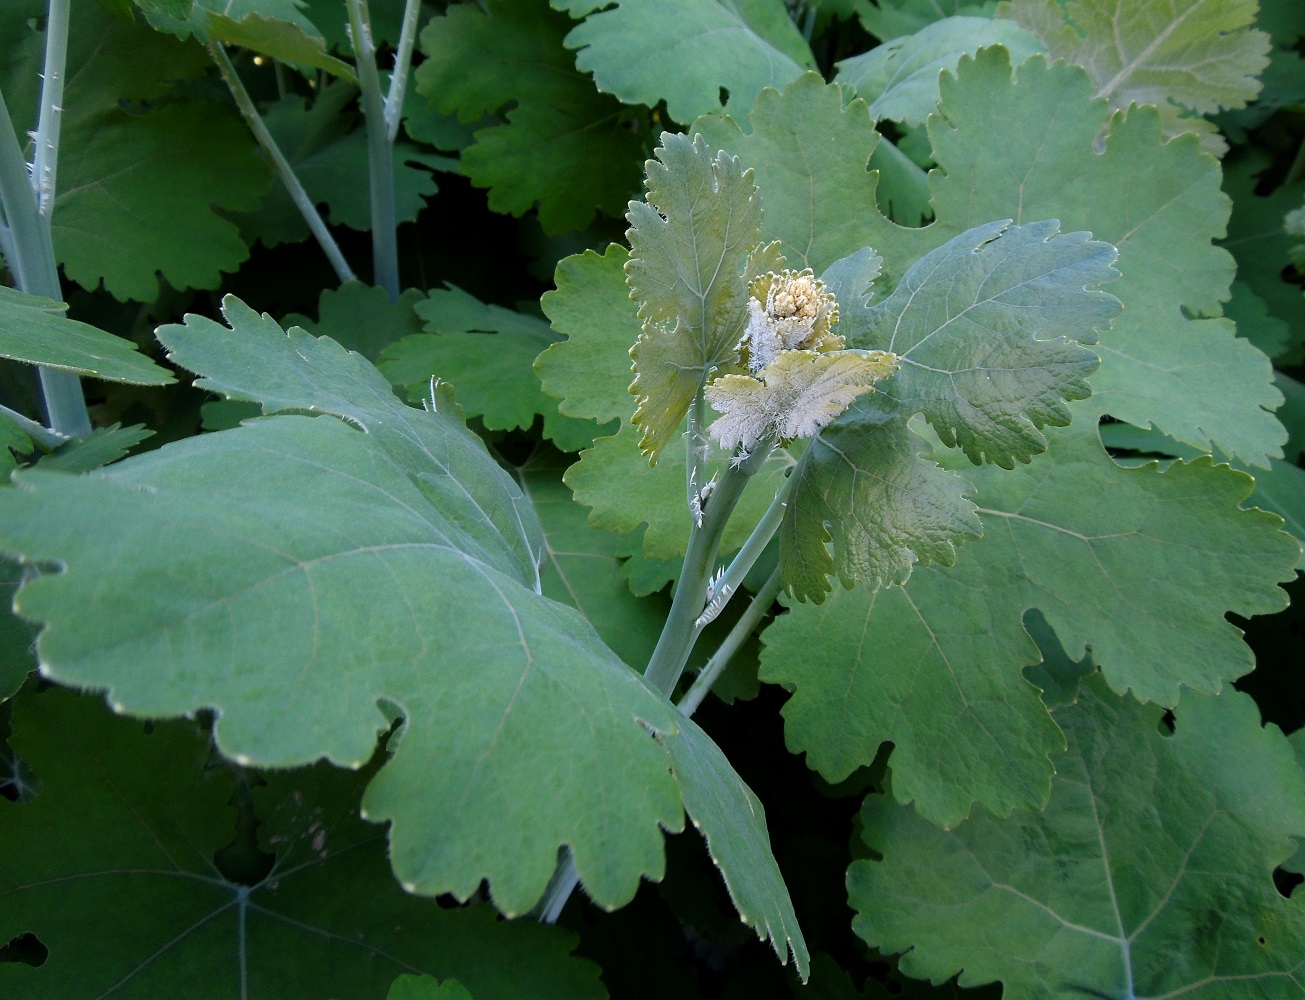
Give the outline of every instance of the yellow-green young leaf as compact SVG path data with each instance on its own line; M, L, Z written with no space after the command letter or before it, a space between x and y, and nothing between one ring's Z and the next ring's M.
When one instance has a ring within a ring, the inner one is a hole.
M686 453L676 440L652 468L639 450L640 431L631 421L632 401L627 390L631 373L629 348L640 330L637 307L623 278L627 252L614 244L601 256L592 250L560 261L555 275L556 290L546 293L541 303L555 330L568 338L545 351L535 363L545 392L560 398L562 413L605 421L622 419L619 433L598 440L565 475L579 502L593 508L589 521L596 527L628 534L648 524L642 540L633 542L655 559L673 559L683 553L691 523L685 500ZM728 553L738 549L773 498L790 460L782 452L748 483L737 512L725 529L721 551ZM728 456L716 451L706 476L723 469ZM640 582L636 594L660 589L666 580ZM873 262L860 260L863 288L873 270Z
M784 351L756 377L728 374L707 385L706 400L722 415L707 428L712 439L725 450L751 450L762 438L773 437L783 441L812 437L839 416L854 399L872 390L876 382L898 371L894 358L881 352L840 351L822 354L814 351Z
M140 353L134 344L91 325L66 318L66 304L0 286L0 357L106 380L145 385L164 385L174 382L172 374Z
M1250 477L1204 458L1168 467L1121 468L1103 452L1093 421L1080 419L1049 436L1050 448L1025 471L1006 472L990 466L964 468L986 533L951 567L915 572L902 590L830 594L830 609L796 606L767 630L761 677L797 688L784 708L787 742L832 781L873 760L883 742L893 741L893 794L930 821L953 826L969 813L974 800L1001 814L1013 808L1040 808L1060 743L1031 687L1019 679L1019 670L1039 659L1021 624L1028 609L1038 608L1071 659L1081 659L1088 648L1112 688L1161 705L1178 704L1180 688L1210 692L1253 669L1255 657L1225 616L1274 613L1287 601L1278 585L1293 578L1300 550L1273 514L1243 509L1254 484ZM822 656L798 655L820 643Z
M656 159L647 161L647 200L630 203L627 215L631 250L625 272L644 328L631 352L636 375L630 390L639 400L633 421L644 430L640 448L654 460L673 436L696 395L713 370L737 360L736 346L747 323L747 277L773 269L763 265L748 269L749 255L761 241L761 201L751 174L735 157L711 151L703 138L663 133Z
M580 70L592 73L600 90L613 94L624 103L654 106L664 100L671 119L687 123L700 114L720 109L727 99L748 104L767 86L782 86L815 64L809 48L795 27L782 0L661 0L654 4L632 0L624 0L613 7L591 14L565 37L567 47L579 50L575 63ZM587 12L572 7L573 15Z
M1124 110L1134 103L1158 106L1167 136L1190 130L1198 131L1206 148L1220 154L1228 147L1210 123L1189 116L1245 106L1260 91L1258 76L1268 63L1270 36L1253 28L1258 0L1048 0L1007 0L998 7L998 17L1010 18L1035 34L1046 44L1049 57L1085 67L1097 88L1095 96L1108 98L1112 109Z
M236 833L235 770L210 766L210 736L188 721L160 721L151 726L114 716L97 699L56 689L15 700L12 745L43 785L33 800L16 804L0 799L0 842L5 878L5 904L0 910L0 937L34 934L49 951L41 966L0 962L0 990L25 1000L63 1000L108 994L130 1000L203 995L217 999L297 1000L306 996L364 1000L380 996L398 973L415 971L466 983L478 998L548 997L554 1000L606 997L594 964L569 956L576 937L529 921L501 922L487 905L451 910L401 892L388 873L385 830L357 819L361 776L322 766L264 775L251 791L260 849L272 857L272 870L246 886L224 876L218 864Z
M1263 727L1251 698L1230 689L1217 697L1184 693L1170 736L1159 709L1113 695L1096 679L1087 680L1075 700L1054 713L1068 740L1045 810L1016 813L1006 820L978 815L948 833L882 796L870 796L862 809L863 837L876 860L855 861L847 877L856 933L883 952L904 952L899 965L906 974L939 982L958 974L961 987L1001 981L1006 996L1023 1000L1058 1000L1069 996L1140 997L1198 996L1215 1000L1299 996L1299 970L1305 961L1305 910L1299 898L1285 899L1275 888L1272 870L1293 852L1292 838L1305 835L1305 776L1276 726Z

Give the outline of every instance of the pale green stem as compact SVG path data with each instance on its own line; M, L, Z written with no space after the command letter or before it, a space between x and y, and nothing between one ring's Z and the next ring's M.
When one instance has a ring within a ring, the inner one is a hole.
M569 849L567 849L565 858L559 865L554 874L539 910L538 921L552 925L556 922L570 897L579 884L579 875Z
M261 118L254 103L221 44L213 41L209 46L209 51L250 130L275 167L291 198L327 257L341 284L356 278L312 201Z
M45 29L46 40L41 105L35 142L32 177L38 196L38 214L45 218L47 227L52 214L57 177L57 164L63 100L69 20L70 0L50 0Z
M776 567L719 647L695 679L691 687L676 705L686 717L691 717L738 650L757 627L778 596L782 587L780 569Z
M687 418L687 430L685 435L686 451L686 481L687 501L691 511L705 483L703 479L709 448L709 444L705 429L705 395L700 388L688 411Z
M41 110L39 116L38 150L45 149L38 161L48 167L44 191L37 185L21 150L9 111L0 92L0 204L11 235L6 261L21 290L59 302L63 299L53 247L51 228L55 180L54 171L60 139L59 128L67 34L68 0L52 0ZM46 421L56 432L78 438L90 432L91 424L77 375L42 367L39 372ZM42 199L46 199L44 214L41 210Z
M782 486L743 546L720 577L710 585L707 596L709 612L713 612L710 617L714 619L742 585L743 581L776 533L782 522L793 485L797 480L797 475L791 475Z
M644 675L650 685L668 695L674 689L703 625L698 622L706 606L706 596L724 528L750 478L762 465L772 449L769 442L761 444L742 462L730 464L703 505L701 523L692 526L683 567L667 620Z
M362 92L362 100L368 145L374 282L385 290L391 302L397 302L399 294L396 215L394 185L393 148L387 133L385 107L368 17L366 0L347 0L351 35L355 55L356 69Z
M0 414L9 419L41 447L49 452L71 439L66 435L49 428L0 403Z
M1298 148L1295 156L1282 182L1282 186L1287 186L1293 183L1301 177L1305 172L1305 138L1303 138Z
M401 31L394 68L384 106L387 140L394 143L402 117L402 111L422 0L406 0Z

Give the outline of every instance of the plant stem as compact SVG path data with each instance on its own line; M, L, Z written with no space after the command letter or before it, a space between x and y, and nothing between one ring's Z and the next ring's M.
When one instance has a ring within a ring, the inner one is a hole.
M797 480L797 475L790 474L751 534L719 579L710 586L707 596L709 603L719 602L718 612L735 592L741 587L744 579L773 537L783 520L792 486Z
M703 504L702 524L692 526L683 567L669 614L644 676L653 687L668 695L674 689L701 629L698 620L706 605L706 596L724 528L749 479L763 464L773 447L770 442L762 442L740 464L731 463Z
M402 111L422 0L406 0L400 37L396 54L395 64L384 106L387 139L391 144L395 141L402 116Z
M778 596L781 589L781 579L780 568L776 567L719 647L695 679L691 687L676 705L686 717L691 717L735 654L759 624Z
M53 248L51 227L60 126L62 87L66 58L68 0L51 0L38 134L37 157L40 173L33 176L23 155L9 111L0 92L0 202L10 236L7 246L7 264L22 291L61 302L63 298ZM46 423L58 433L79 437L91 432L91 424L77 375L42 367L38 368Z
M398 301L399 287L393 157L393 148L387 133L386 114L365 0L347 0L352 41L355 54L356 70L362 90L362 99L368 145L374 282L385 290L392 303Z
M56 448L70 439L67 435L47 427L0 403L0 415L8 418L41 447L48 451Z
M62 112L70 6L70 0L50 0L45 28L46 42L41 103L33 157L32 182L36 186L38 201L38 214L46 220L47 227L52 213L57 177L57 163Z
M1299 145L1295 156L1285 176L1281 186L1285 187L1293 183L1300 178L1305 171L1305 138L1302 138L1301 144Z
M323 250L341 283L347 282L356 278L313 203L263 121L221 43L215 41L209 45L209 51L249 128L274 165L291 198Z

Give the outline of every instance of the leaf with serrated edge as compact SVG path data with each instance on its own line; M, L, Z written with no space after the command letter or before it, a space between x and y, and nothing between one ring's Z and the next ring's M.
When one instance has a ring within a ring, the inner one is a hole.
M175 381L171 374L140 353L134 344L91 325L66 318L66 304L0 286L0 357L101 379L143 385L165 385Z
M625 267L632 296L638 301L643 330L631 351L636 377L629 390L639 399L633 422L644 430L639 447L655 461L687 413L692 401L713 370L737 360L737 346L748 319L746 261L760 241L761 202L750 171L724 152L713 154L702 138L663 133L656 159L647 161L647 200L629 203L630 258ZM757 272L773 269L759 265Z
M720 869L731 899L744 922L755 929L762 940L769 940L782 962L791 953L797 972L805 984L809 973L809 954L782 876L769 849L764 808L709 737L693 721L680 716L678 732L657 737L668 753L693 824L704 836L715 864Z
M1112 109L1125 109L1134 104L1159 106L1167 135L1176 135L1192 127L1192 119L1181 117L1182 108L1206 115L1221 109L1244 107L1260 91L1259 75L1268 63L1270 36L1253 28L1257 0L1074 0L1066 5L1053 0L1009 0L999 6L997 16L1009 18L1038 35L1047 46L1049 58L1085 67L1097 88L1095 96L1108 98ZM1221 154L1227 147L1212 129L1203 136L1209 150Z
M452 911L402 893L387 873L384 830L356 818L360 777L325 767L271 774L253 792L261 848L275 857L272 871L252 886L230 883L215 867L215 854L232 839L237 824L232 771L208 767L209 737L189 722L158 722L148 734L141 722L114 717L93 699L55 690L17 700L13 744L44 784L34 801L17 805L0 800L0 864L5 870L5 905L0 910L0 937L33 932L50 951L42 966L0 962L0 990L29 1000L57 1000L103 994L133 1000L196 995L201 980L204 996L297 1000L305 995L356 1000L380 995L399 972L415 970L442 978L456 976L482 998L605 996L595 965L569 956L575 937L528 922L504 923L485 905Z
M895 227L874 210L875 179L863 167L877 140L865 105L855 101L841 111L841 90L804 76L781 94L767 90L757 99L746 136L730 119L702 118L693 125L710 141L751 165L766 202L765 239L781 238L791 261L822 227L839 226L839 248L806 261L817 271L865 244L882 254L889 287L925 253L967 229L998 219L1059 219L1064 231L1084 230L1119 248L1118 268L1124 277L1108 289L1124 303L1124 311L1100 337L1102 366L1093 380L1094 407L1140 426L1151 425L1206 451L1212 443L1243 461L1264 466L1278 455L1283 433L1270 412L1282 399L1271 383L1271 365L1222 320L1191 318L1217 315L1235 268L1229 254L1210 245L1227 221L1228 202L1220 192L1219 167L1189 138L1164 142L1156 112L1140 108L1114 120L1102 155L1092 150L1109 108L1092 98L1093 86L1083 71L1032 57L1013 74L1005 51L996 47L962 59L955 74L943 74L941 107L928 126L939 168L930 175L937 222L921 230ZM798 156L800 149L819 149L822 155Z
M915 458L920 448L905 423L914 413L924 413L947 446L960 446L973 462L989 461L1006 468L1028 461L1046 446L1040 427L1069 423L1066 401L1088 395L1085 378L1096 366L1096 357L1067 336L1089 340L1116 313L1117 299L1089 287L1113 279L1113 247L1078 234L1057 234L1055 222L1013 226L1001 221L972 229L931 252L911 267L891 296L869 307L854 299L841 307L840 331L849 347L896 352L901 370L877 386L874 398L857 406L811 443L781 533L781 560L789 590L800 599L820 599L828 587L821 572L835 572L846 585L857 580L873 587L905 581L915 561L952 563L954 543L976 537L979 530L960 481ZM835 551L833 561L821 550L831 535ZM1039 334L1058 335L1056 340L1037 340Z
M242 763L285 767L318 759L359 766L397 710L405 723L389 744L393 755L364 793L363 816L391 822L390 859L408 891L469 897L486 880L497 907L512 916L539 902L566 844L589 896L608 908L628 903L642 877L661 877L661 832L683 826L683 796L652 733L675 734L677 714L606 648L579 613L540 596L534 562L522 567L517 543L496 537L488 512L518 507L519 493L439 396L432 413L403 408L375 370L331 341L280 328L228 297L229 330L199 318L159 332L173 353L205 372L204 385L265 406L332 413L342 419L277 416L182 441L81 478L33 471L0 495L0 549L34 563L58 563L64 571L32 580L15 601L19 614L46 624L37 650L43 672L81 686L107 688L118 710L158 717L216 709L216 745ZM538 548L537 524L520 530L532 552ZM286 725L285 704L295 703L300 724ZM584 718L585 727L558 726L566 718ZM466 612L450 619L451 601ZM168 684L151 667L163 663Z
M903 952L901 971L938 982L960 973L961 987L1001 980L1006 996L1050 999L1068 996L1147 997L1197 995L1224 1000L1298 995L1297 973L1305 959L1305 919L1298 899L1286 900L1275 889L1271 871L1292 851L1292 837L1305 833L1305 778L1276 726L1263 727L1251 698L1231 690L1216 698L1186 693L1176 711L1174 736L1163 733L1162 711L1111 695L1098 680L1088 679L1075 702L1054 713L1070 741L1045 812L1018 813L1005 821L979 815L950 833L937 829L880 795L868 798L862 812L865 841L878 859L854 862L847 877L850 903L859 912L852 926L863 939L886 952Z
M870 103L870 112L876 120L888 119L914 126L921 125L936 108L939 98L938 80L942 69L954 70L962 55L971 55L988 45L1004 45L1012 54L1012 62L1016 64L1045 47L1032 33L1011 22L975 17L949 17L926 26L916 33L882 44L861 55L841 60L835 81L852 86L858 95Z
M626 0L611 8L591 14L567 35L566 46L579 50L575 63L581 71L592 72L600 90L613 94L624 103L654 106L664 100L671 118L681 123L722 107L722 90L733 100L750 102L763 87L785 84L815 62L780 0L743 0L726 4L711 0L660 0L655 4ZM648 45L650 37L660 40L657 45Z
M356 280L323 289L318 299L318 320L295 313L283 317L281 325L286 328L296 326L317 337L328 336L351 351L355 351L374 363L385 348L407 336L421 332L422 323L413 308L426 297L418 289L406 289L394 303L382 287L368 285Z
M1253 668L1253 655L1224 614L1248 617L1280 610L1287 597L1274 583L1291 580L1300 550L1273 514L1239 508L1254 486L1250 477L1204 458L1160 471L1155 465L1122 469L1103 452L1092 421L1078 421L1051 436L1049 450L1023 475L986 467L966 469L986 531L954 568L915 573L899 595L892 591L875 598L835 591L828 600L852 619L821 641L811 634L841 620L837 611L798 606L767 631L762 679L797 686L784 711L790 748L807 751L812 764L833 781L873 759L882 741L895 741L893 794L932 821L949 826L967 815L975 798L996 811L1039 807L1053 769L1049 761L1009 750L1021 746L1055 754L1059 741L1017 670L1039 658L1021 627L1026 609L1039 608L1071 658L1080 659L1089 648L1113 689L1168 706L1178 702L1180 685L1211 692ZM820 641L829 647L826 657L799 658L782 653ZM883 685L894 693L885 703Z
M538 203L540 225L550 234L585 228L598 210L618 217L639 183L639 166L645 148L639 130L627 127L629 114L617 100L597 92L588 76L576 70L574 57L562 43L573 21L541 4L490 0L484 5L455 5L431 20L420 36L427 58L415 71L415 86L437 112L456 113L466 123L515 102L504 121L479 130L462 154L461 169L476 187L488 188L490 208L520 216Z
M328 338L314 338L300 330L283 331L267 314L259 315L234 296L226 296L221 307L230 327L188 313L185 324L160 327L157 334L174 363L205 374L195 384L233 399L259 402L265 413L289 411L329 413L369 432L411 476L422 492L437 500L441 509L475 540L482 558L508 557L524 583L536 585L541 531L531 509L507 474L488 462L483 443L463 426L460 417L437 406L425 414L399 402L385 378L360 356L344 350Z
M377 366L394 385L405 387L410 398L418 402L428 394L430 378L437 377L453 384L459 402L469 415L481 417L487 429L529 429L538 415L543 417L544 434L564 450L576 451L593 444L597 424L559 414L555 402L543 394L531 366L538 355L557 340L546 322L536 317L484 303L456 287L435 290L416 304L417 315L424 321L426 333L415 334L385 348Z

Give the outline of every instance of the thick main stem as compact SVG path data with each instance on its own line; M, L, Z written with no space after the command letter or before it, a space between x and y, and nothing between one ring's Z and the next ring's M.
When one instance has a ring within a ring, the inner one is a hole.
M68 0L51 0L46 49L45 77L37 140L37 175L29 173L9 111L0 92L0 202L9 231L7 263L22 291L57 301L63 300L53 248L51 227L60 126L62 86L66 57ZM39 372L46 423L63 435L78 437L90 433L91 423L77 375L41 367Z
M750 478L762 465L771 451L771 444L760 445L738 465L730 464L702 506L702 522L692 528L681 575L667 620L644 675L650 684L667 695L672 691L682 672L701 629L698 620L705 608L711 572L717 556L723 531Z
M357 74L360 82L368 148L374 282L385 290L391 302L397 302L399 295L397 232L394 184L393 151L386 121L385 99L382 92L365 0L347 0Z
M275 167L291 198L327 257L341 283L356 279L355 275L294 171L260 116L254 103L221 44L215 42L210 44L209 51L250 130Z

